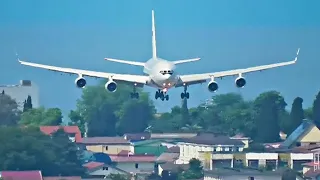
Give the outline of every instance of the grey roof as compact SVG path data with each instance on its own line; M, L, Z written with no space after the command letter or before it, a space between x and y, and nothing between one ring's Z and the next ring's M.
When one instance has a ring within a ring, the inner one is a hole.
M203 133L191 138L185 139L184 138L184 142L197 144L214 145L238 145L242 146L246 145L240 140L234 139L229 138L228 136L211 134L212 133Z
M174 146L169 148L168 148L166 152L171 153L180 153L180 147L178 146Z
M130 142L122 137L86 137L88 138L83 138L82 141L83 144L108 144L112 145L119 144L128 144L129 146Z
M314 123L310 120L305 119L286 139L282 144L281 146L284 147L289 147L294 143L301 137L305 135L313 126L314 128Z
M166 152L162 153L157 159L158 164L159 163L164 162L173 162L178 159L179 159L179 155L181 154L177 153L171 153Z
M170 162L163 164L160 165L163 170L174 172L178 172L179 168L180 169L186 170L189 169L189 164L177 164L169 163Z

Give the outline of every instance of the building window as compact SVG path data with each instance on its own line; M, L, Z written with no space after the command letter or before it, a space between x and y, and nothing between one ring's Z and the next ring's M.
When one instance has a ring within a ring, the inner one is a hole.
M216 152L217 150L216 146L215 148L214 146L213 151Z
M108 151L108 146L105 146L105 150Z
M136 169L138 169L138 163L136 163L135 166Z
M108 170L108 167L103 167L103 170Z

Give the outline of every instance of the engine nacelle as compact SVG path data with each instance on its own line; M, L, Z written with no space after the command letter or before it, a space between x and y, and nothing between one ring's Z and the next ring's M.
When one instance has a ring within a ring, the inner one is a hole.
M105 84L105 89L111 92L115 92L117 89L117 83L111 80L109 81Z
M84 88L86 84L86 80L82 77L78 77L75 81L76 86L79 88Z
M218 86L217 82L213 81L210 81L208 84L208 89L210 92L214 92L218 90Z
M246 80L242 77L238 77L235 81L236 86L239 88L243 88L246 84Z

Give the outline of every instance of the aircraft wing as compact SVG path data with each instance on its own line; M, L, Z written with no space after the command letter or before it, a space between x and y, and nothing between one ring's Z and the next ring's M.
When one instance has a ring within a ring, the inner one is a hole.
M298 56L300 49L300 47L297 52L297 55L294 60L290 61L272 64L252 67L242 69L238 69L225 71L209 73L197 74L185 75L181 75L180 77L180 81L177 85L176 87L179 87L185 85L183 84L188 85L197 84L206 82L206 80L213 78L218 78L243 74L253 72L265 70L288 65L295 64L297 61Z
M111 78L115 81L120 81L130 83L137 83L137 85L141 87L146 84L149 78L148 76L137 75L123 74L109 73L92 71L77 69L68 68L52 66L34 63L22 61L20 59L19 62L23 65L40 68L49 70L59 72L70 74L75 74L81 76L85 76L99 78L104 78L108 79Z

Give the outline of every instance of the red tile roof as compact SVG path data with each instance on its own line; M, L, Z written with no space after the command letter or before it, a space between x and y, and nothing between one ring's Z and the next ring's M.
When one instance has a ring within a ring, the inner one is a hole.
M59 176L55 177L43 177L43 180L81 180L81 177L79 176Z
M104 163L96 162L89 162L85 164L82 165L85 167L90 170L90 169L94 169L100 167L104 165Z
M4 180L42 180L42 176L41 171L1 171L1 176L3 179Z
M64 132L66 133L75 134L75 141L78 143L82 141L81 132L82 131L80 131L78 126L40 126L40 130L44 133L48 135L49 135L55 132L61 128L63 128Z
M111 160L114 162L155 162L156 160L156 156L144 155L134 155L124 156L110 155Z

